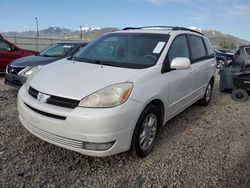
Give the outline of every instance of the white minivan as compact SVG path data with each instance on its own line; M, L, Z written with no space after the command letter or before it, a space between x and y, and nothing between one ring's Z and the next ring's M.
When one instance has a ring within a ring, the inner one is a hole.
M20 88L18 96L18 107L20 121L32 134L52 144L90 156L107 156L133 149L139 157L145 157L152 149L160 126L192 104L198 101L201 105L207 105L210 101L215 75L215 68L216 62L212 48L208 39L200 33L183 27L172 27L156 26L154 27L129 28L106 34L89 43L86 47L70 58L57 61L51 64L42 67L36 67L24 86Z

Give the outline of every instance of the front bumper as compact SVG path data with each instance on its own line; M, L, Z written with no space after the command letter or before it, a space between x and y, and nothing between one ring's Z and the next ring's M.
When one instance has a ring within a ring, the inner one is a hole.
M6 85L15 86L21 86L26 82L27 78L27 77L22 75L18 75L7 73L5 73L5 83Z
M20 121L32 134L52 144L90 156L109 156L129 150L135 125L138 119L141 110L143 106L143 104L133 100L129 100L119 106L112 108L102 108L98 109L94 108L87 108L77 107L74 109L70 109L56 106L44 103L40 103L34 98L30 96L24 86L20 88L18 96L18 108ZM93 150L84 148L85 143L103 144L104 143L113 143L112 147L106 150ZM65 120L49 117L43 114L38 113L30 108L29 106L40 111L59 116L66 117Z

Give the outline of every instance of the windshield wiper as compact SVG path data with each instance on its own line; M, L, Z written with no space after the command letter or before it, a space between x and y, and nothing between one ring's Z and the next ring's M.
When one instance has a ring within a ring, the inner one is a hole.
M73 56L69 59L71 60L83 62L95 64L100 65L105 65L110 66L119 67L119 65L117 65L111 62L109 62L97 60L85 58L78 58L74 56Z
M87 62L100 65L104 65L117 67L118 66L113 63L108 62L104 61L96 60L89 60L91 61L87 61Z
M72 55L68 57L67 60L78 61L76 57L73 55Z
M47 57L62 57L60 56L53 56L45 54L44 55L40 55L38 56Z

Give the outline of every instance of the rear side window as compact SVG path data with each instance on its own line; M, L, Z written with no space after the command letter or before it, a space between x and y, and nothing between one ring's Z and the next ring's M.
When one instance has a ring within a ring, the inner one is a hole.
M250 48L245 48L245 50L248 56L249 54L250 56Z
M189 58L189 53L187 41L185 36L183 35L179 36L177 36L174 40L168 52L168 61L171 65L172 60L177 57L185 57Z
M0 50L8 50L10 47L8 44L3 41L0 40Z
M189 38L191 50L191 56L193 61L195 61L206 57L206 52L204 44L202 38L197 36L189 35Z
M207 50L207 56L209 57L214 56L214 52L212 48L212 46L210 42L207 38L204 38L205 45Z

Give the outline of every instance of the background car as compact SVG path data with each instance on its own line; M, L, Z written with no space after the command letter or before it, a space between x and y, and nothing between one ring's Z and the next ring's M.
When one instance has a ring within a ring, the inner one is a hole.
M240 46L235 53L233 57L233 61L232 65L233 67L242 66L245 60L246 61L250 61L250 45L242 45L244 46Z
M37 55L30 56L17 59L11 62L6 68L5 80L5 84L7 84L13 86L20 86L25 83L25 82L28 77L32 72L32 68L36 67L36 66L48 64L63 58L68 57L72 55L77 52L80 48L84 47L87 43L82 41L70 41L72 42L67 42L57 43L50 46L42 51Z
M8 41L1 35L0 36L0 71L1 73L5 71L6 65L13 60L14 60L21 57L37 54L38 52L30 50L22 49Z
M217 61L216 66L216 68L220 69L222 65L223 66L228 66L232 63L233 57L233 53L230 52L225 50L215 49L214 50L215 56Z

